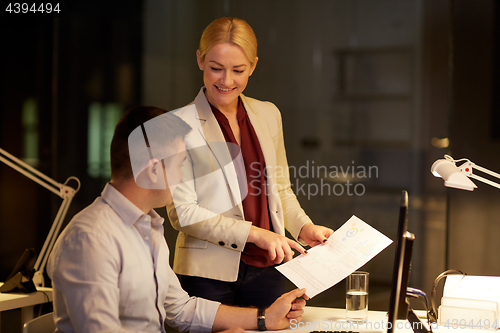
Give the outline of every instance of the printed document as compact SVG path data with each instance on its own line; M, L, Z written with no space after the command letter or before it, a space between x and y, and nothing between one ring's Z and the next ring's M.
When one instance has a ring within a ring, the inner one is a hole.
M299 256L281 265L276 267L277 269L299 288L307 288L306 295L311 298L341 281L353 272L362 266L392 243L392 240L387 237L360 219L353 215L345 224L334 232L330 237L327 244L318 245L308 250L308 254Z

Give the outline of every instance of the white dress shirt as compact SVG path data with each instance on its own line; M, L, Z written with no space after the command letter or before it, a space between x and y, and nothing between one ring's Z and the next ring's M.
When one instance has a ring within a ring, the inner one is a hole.
M111 185L107 184L101 195L92 204L76 215L58 238L48 262L47 272L52 281L54 292L54 316L57 326L57 332L121 332L134 331L165 332L164 321L180 331L201 332L210 332L219 303L189 296L181 287L177 278L169 265L169 251L164 237L163 220L153 209L149 214L145 214Z

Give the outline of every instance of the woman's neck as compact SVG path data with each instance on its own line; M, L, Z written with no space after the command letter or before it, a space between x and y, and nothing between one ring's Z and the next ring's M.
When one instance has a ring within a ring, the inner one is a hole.
M205 95L209 103L219 110L222 113L229 119L229 117L236 117L236 116L238 109L239 101L239 97L230 103L225 105L221 105L217 104L210 96L208 96L205 91Z

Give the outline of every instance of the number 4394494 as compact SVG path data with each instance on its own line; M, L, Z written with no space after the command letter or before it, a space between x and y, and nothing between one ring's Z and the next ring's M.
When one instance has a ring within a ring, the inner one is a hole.
M5 10L6 12L18 14L19 13L45 13L49 14L53 12L60 13L60 8L59 3L54 4L50 3L42 3L38 4L34 3L33 4L25 3L9 3Z

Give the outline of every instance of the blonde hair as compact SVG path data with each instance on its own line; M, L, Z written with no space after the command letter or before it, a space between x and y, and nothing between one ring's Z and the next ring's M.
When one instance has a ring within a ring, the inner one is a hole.
M205 29L201 37L199 45L200 57L201 61L204 61L206 55L210 50L214 46L221 43L227 43L241 47L241 48L252 65L253 65L257 56L257 40L254 31L247 22L241 19L235 18L222 17L209 24Z

